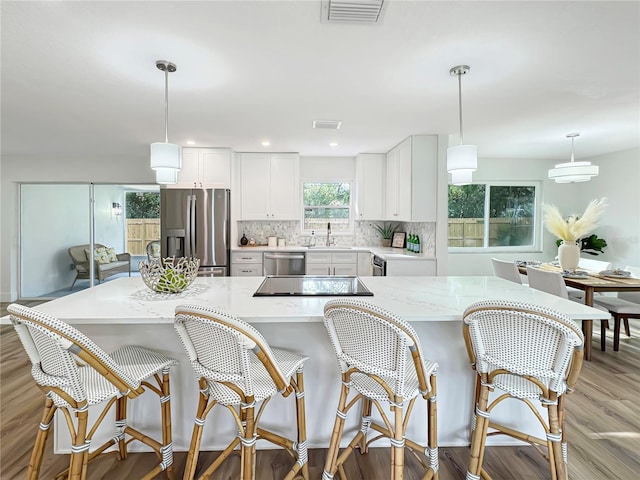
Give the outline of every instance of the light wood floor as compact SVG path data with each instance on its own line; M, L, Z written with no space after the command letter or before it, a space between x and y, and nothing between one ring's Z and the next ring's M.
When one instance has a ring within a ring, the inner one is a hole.
M608 333L608 351L600 352L598 335L593 336L593 361L585 363L576 392L567 397L567 426L569 442L569 476L571 480L634 480L640 478L640 345L640 321L632 321L632 338L622 336L620 352L612 352L612 333ZM0 479L25 478L30 453L40 418L44 398L33 382L27 357L12 327L4 326L0 328ZM495 480L550 479L543 458L530 447L493 447L486 450L485 466ZM119 462L112 456L93 462L89 467L88 479L127 479L138 478L155 464L154 454L130 454L129 459ZM354 454L345 466L350 480L384 480L389 478L389 449L378 448L366 455ZM280 480L291 463L289 455L279 450L261 450L257 458L257 480ZM440 448L440 480L464 480L469 454L468 448ZM54 474L66 467L67 455L53 455L50 435L41 478L53 478ZM313 449L309 456L311 479L317 480L321 478L326 449ZM239 458L233 456L215 475L214 479L236 479L239 474ZM422 471L410 455L406 455L406 480L422 479ZM185 452L177 452L174 464L180 479L186 458ZM202 453L200 466L210 463L216 452ZM6 304L1 304L0 315L6 315Z

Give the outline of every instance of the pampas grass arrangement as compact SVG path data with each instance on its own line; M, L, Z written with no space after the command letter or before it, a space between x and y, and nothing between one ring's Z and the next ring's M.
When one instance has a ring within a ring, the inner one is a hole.
M597 223L607 206L607 199L603 197L601 200L593 200L589 203L582 216L571 215L565 220L558 208L554 205L543 204L544 224L548 231L564 241L577 241L592 232L599 225Z

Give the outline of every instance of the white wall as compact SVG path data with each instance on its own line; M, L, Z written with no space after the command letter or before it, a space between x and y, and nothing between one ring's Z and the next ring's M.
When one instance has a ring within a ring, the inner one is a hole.
M0 223L2 227L0 235L0 301L13 301L17 299L18 281L18 182L43 182L48 183L63 182L67 183L80 182L92 182L122 184L130 183L141 184L155 184L155 179L148 162L148 152L144 148L134 156L103 157L98 154L90 158L70 155L62 157L19 157L3 154L0 163ZM43 231L42 236L47 237L47 231Z
M598 259L612 262L615 266L640 265L640 166L640 153L639 148L580 160L588 160L600 167L600 175L588 182L573 184L557 184L547 179L548 170L558 161L526 160L478 159L479 170L474 174L474 181L498 181L507 180L538 181L542 183L542 202L550 204L555 204L564 215L581 214L590 200L606 196L609 200L609 206L595 233L608 241L608 246ZM509 254L487 253L448 253L448 275L492 275L492 270L490 259L494 257L510 260L551 260L558 254L554 237L544 229L542 251Z

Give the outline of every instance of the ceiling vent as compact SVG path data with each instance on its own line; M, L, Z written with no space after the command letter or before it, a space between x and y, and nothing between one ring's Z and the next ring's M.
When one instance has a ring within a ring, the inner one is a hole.
M322 22L329 23L376 23L380 20L384 5L389 1L387 0L322 0Z
M340 128L342 122L340 121L328 120L317 120L313 121L313 128L318 129L332 129L336 130Z

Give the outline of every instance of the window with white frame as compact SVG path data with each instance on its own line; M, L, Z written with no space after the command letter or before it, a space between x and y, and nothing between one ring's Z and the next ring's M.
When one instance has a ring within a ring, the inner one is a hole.
M448 245L452 251L487 250L530 250L539 248L538 234L539 214L538 198L539 184L531 183L511 183L488 182L460 186L448 185Z
M353 233L353 222L351 216L351 186L350 182L331 181L325 182L313 181L315 182L303 182L303 223L302 228L303 232L320 231L327 231L327 223L331 223L331 233Z

